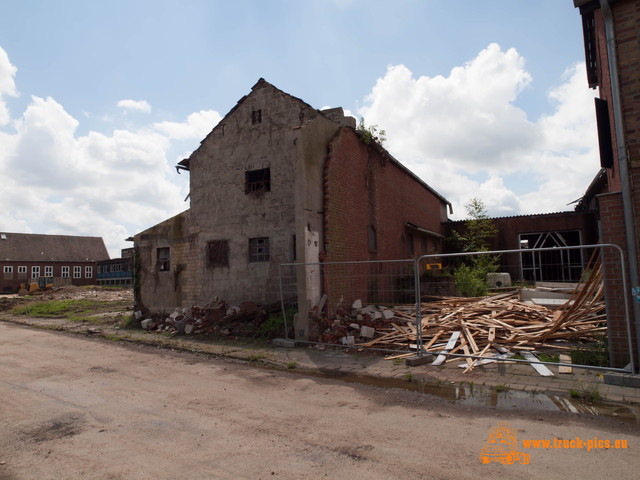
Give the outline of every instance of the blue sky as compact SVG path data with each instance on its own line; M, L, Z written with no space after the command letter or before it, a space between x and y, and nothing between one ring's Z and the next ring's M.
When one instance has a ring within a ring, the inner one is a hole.
M188 175L176 175L173 165L184 158L260 77L317 108L339 106L387 131L387 149L454 204L454 218L465 217L464 205L474 196L481 199L495 216L566 210L584 191L599 168L592 92L586 82L580 17L571 0L525 0L373 1L367 0L251 1L14 1L0 0L0 173L2 177L0 230L103 236L112 256L128 244L123 239L187 208Z

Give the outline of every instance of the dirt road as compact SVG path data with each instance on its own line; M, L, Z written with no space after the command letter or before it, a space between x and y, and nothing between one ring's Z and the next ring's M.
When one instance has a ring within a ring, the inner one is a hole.
M0 479L192 479L285 478L378 479L401 478L476 479L480 477L525 478L635 478L640 467L640 438L637 426L563 414L498 413L490 410L461 408L419 393L349 384L194 356L0 323ZM507 421L517 432L518 450L530 454L530 465L481 464L478 457L492 427ZM594 439L627 440L627 449L547 449L523 448L525 439Z

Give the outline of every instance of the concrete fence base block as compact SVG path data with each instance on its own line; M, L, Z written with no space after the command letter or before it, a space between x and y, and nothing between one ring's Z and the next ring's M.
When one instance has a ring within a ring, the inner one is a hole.
M273 344L277 347L287 348L291 348L295 347L295 342L292 340L281 338L277 338L273 340Z
M405 358L405 364L409 366L417 366L433 362L434 358L433 354L425 354L422 356L417 356L417 355Z
M636 374L634 375L630 374L614 373L606 373L603 375L605 384L611 385L632 387L636 388L640 388L640 375Z

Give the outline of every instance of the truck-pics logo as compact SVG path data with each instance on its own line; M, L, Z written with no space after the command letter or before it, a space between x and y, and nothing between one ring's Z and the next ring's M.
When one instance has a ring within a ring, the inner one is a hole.
M482 449L479 458L482 464L487 464L494 461L507 465L510 465L517 461L521 464L530 464L530 455L517 451L517 430L511 428L508 423L501 423L490 430L488 439Z

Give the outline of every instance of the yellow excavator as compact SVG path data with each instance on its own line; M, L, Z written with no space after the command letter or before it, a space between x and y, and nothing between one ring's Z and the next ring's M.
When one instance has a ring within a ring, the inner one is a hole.
M54 286L53 277L39 277L37 280L28 284L22 283L19 290L19 295L35 295L42 294L47 291L52 291Z

